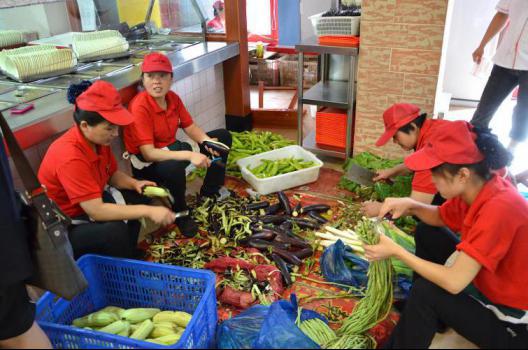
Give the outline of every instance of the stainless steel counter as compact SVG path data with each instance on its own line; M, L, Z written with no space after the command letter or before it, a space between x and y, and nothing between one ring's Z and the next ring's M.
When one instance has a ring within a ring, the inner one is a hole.
M33 101L35 108L31 111L19 116L12 116L8 109L3 113L22 147L26 149L42 142L61 132L65 131L73 125L72 113L74 107L67 102L65 89ZM239 55L239 43L206 42L187 47L179 51L168 54L174 68L174 80L179 80L216 65ZM138 82L140 77L140 67L135 65L120 71L117 74L103 77L103 79L112 83L119 89L124 89Z

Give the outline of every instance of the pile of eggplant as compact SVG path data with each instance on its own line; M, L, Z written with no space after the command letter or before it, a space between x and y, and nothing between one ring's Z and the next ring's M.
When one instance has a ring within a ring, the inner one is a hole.
M277 193L278 203L272 205L267 201L248 204L246 210L256 212L251 218L251 226L252 234L238 243L242 245L258 249L264 254L270 256L280 270L286 284L291 286L292 280L289 270L295 266L301 266L302 260L313 256L313 249L308 242L293 232L294 224L303 229L315 230L328 221L321 214L330 210L330 206L323 204L308 205L303 207L300 201L293 209L286 194L282 191Z

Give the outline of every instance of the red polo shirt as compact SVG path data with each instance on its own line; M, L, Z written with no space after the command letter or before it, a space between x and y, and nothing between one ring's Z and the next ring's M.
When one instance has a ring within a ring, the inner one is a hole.
M457 246L458 250L463 251L481 264L482 268L473 282L476 287L493 303L507 306L523 310L528 310L528 294L526 290L528 279L528 203L509 182L495 175L483 188L471 206L467 205L461 198L455 198L444 203L440 208L440 214L446 225L454 231L461 233L461 243Z
M432 180L431 170L425 170L423 171L418 171L414 172L412 184L412 190L414 191L431 194L435 194L438 192ZM424 123L421 129L416 148L416 151L420 150L430 142L431 138L434 134L437 127L445 123L449 123L449 121L439 120L427 119Z
M38 174L40 182L46 186L49 197L70 217L75 217L86 214L78 204L92 199L101 198L104 188L117 169L117 164L110 146L97 146L97 153L91 148L78 127L76 125L51 144L41 164Z
M179 127L186 128L192 125L193 121L180 98L177 94L170 90L166 97L167 105L167 110L162 109L153 98L145 90L137 95L130 103L129 108L135 119L133 123L124 128L124 140L127 151L131 154L140 154L139 147L145 145L153 144L155 148L162 148L168 146L176 141L176 133Z

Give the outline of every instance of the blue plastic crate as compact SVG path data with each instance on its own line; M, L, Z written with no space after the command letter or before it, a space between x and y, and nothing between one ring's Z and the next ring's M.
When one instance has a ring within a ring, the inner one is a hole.
M215 275L210 271L185 268L125 259L121 259L92 255L87 255L78 260L78 264L89 282L89 289L71 301L59 298L48 292L37 303L36 319L48 336L55 348L93 349L98 348L189 348L214 348L215 331L217 320L215 285ZM187 312L194 315L178 343L169 347L108 334L81 329L70 326L74 319L99 310L109 305L118 306L123 308L154 307L164 310L177 310Z

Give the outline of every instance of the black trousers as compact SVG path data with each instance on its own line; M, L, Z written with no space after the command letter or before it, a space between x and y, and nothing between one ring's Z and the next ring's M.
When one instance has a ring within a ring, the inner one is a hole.
M412 290L398 324L395 328L391 337L383 348L428 348L438 329L444 326L451 327L458 333L481 348L526 348L528 344L528 330L527 325L515 325L500 321L493 313L464 292L454 295L416 274ZM420 223L417 228L415 239L417 256L436 263L444 264L448 257L455 251L458 240L455 234L446 228L437 228Z
M519 93L517 103L512 116L512 128L509 136L516 141L525 141L528 134L528 71L515 70L505 68L495 65L481 97L479 104L471 121L472 124L487 129L491 120L504 100L512 91L519 84Z
M141 227L141 223L137 220L128 220L128 223L121 221L95 222L77 225L71 225L69 229L69 237L74 253L75 260L86 254L96 254L115 257L130 258L136 257L137 242ZM150 204L150 199L141 195L134 191L124 190L120 190L127 204ZM115 203L114 199L108 192L104 192L102 200L106 203ZM74 219L86 220L87 216Z
M134 177L147 180L153 181L162 186L166 187L171 193L174 199L173 211L178 212L183 211L187 209L187 205L185 200L186 182L185 170L190 163L186 161L169 160L167 161L158 162L140 170L133 168ZM219 165L215 163L208 169L201 192L203 195L212 195L218 192L225 180L225 167ZM206 134L210 137L217 139L230 147L232 142L231 134L226 129L219 129ZM192 149L188 143L178 141L169 148L174 151L191 151ZM209 155L205 148L200 146L201 153ZM222 160L225 165L227 162L227 155Z

